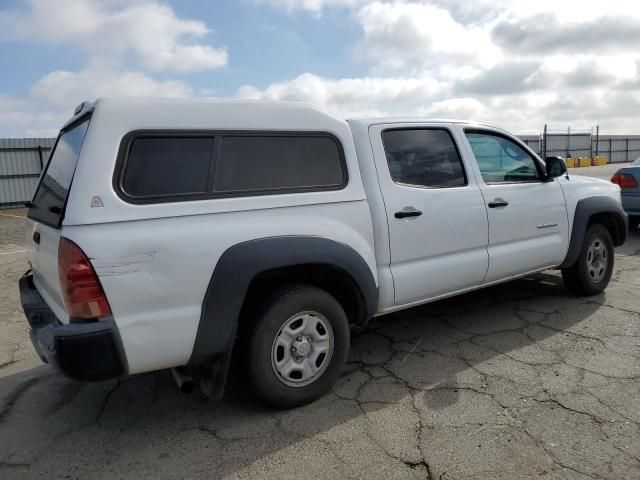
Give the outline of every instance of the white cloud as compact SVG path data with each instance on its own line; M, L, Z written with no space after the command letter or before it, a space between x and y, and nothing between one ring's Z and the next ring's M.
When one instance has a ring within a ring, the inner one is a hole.
M21 14L14 12L5 15L5 21L0 23L4 28L3 37L26 39L71 45L86 50L92 64L96 62L119 68L129 55L133 55L143 66L151 70L185 72L218 68L228 64L227 48L210 46L204 42L210 31L203 22L196 20L186 20L178 18L169 6L153 1L143 1L103 0L99 1L83 0L32 0L30 11Z
M178 81L159 81L139 72L115 72L110 70L89 69L78 72L58 71L49 73L36 82L31 89L31 95L34 100L40 101L50 106L72 108L83 100L92 99L103 96L146 96L169 97L186 97L192 94L191 88L185 83Z
M191 86L183 80L157 80L149 72L163 71L183 73L223 67L228 62L226 48L216 48L205 43L211 32L202 21L179 19L168 5L155 0L32 0L26 9L0 12L0 40L25 40L62 45L83 50L87 55L87 65L78 71L59 70L48 73L33 84L24 98L0 97L0 136L23 134L38 135L45 134L52 135L62 123L71 116L72 109L83 100L92 100L101 96L139 96L182 97L194 95ZM129 67L129 63L135 63L135 69Z
M309 73L305 73L289 81L275 83L262 90L246 84L237 91L237 97L252 99L302 101L310 102L344 118L368 116L411 115L435 114L440 115L453 113L455 117L458 112L468 114L480 110L481 103L471 99L461 99L456 103L445 103L442 99L448 96L449 87L427 77L372 77L348 79L337 79L320 77Z
M55 136L56 132L55 126L61 125L64 121L64 115L54 112L47 108L29 101L21 100L6 96L0 95L0 137L11 137L29 135L27 136L46 137Z
M524 18L543 13L553 13L560 21L569 23L578 22L587 22L608 15L638 16L637 0L616 0L607 2L600 0L538 0L534 1L528 0L471 0L471 3L484 3L491 2L496 9L505 16L516 18Z
M598 1L518 0L388 0L252 0L287 11L300 10L319 17L328 8L337 9L360 28L361 36L356 45L344 45L367 70L359 79L349 75L325 77L310 69L262 88L244 84L235 95L244 98L311 101L343 117L387 115L412 115L469 118L496 124L515 131L539 131L543 124L585 126L601 123L604 132L640 132L640 55L636 47L640 39L640 11L636 6L637 0ZM0 38L35 38L50 43L77 46L87 52L88 64L78 72L55 71L34 83L27 98L20 101L0 97L0 128L18 124L35 131L60 124L78 102L104 95L192 96L206 94L206 88L194 92L186 81L154 79L152 72L165 71L181 73L220 67L227 63L226 48L210 46L210 31L203 22L179 18L162 0L65 0L57 1L33 0L29 12L0 13Z
M60 71L51 72L40 79L31 87L28 97L21 99L0 95L0 137L15 136L25 136L47 137L56 136L60 126L72 116L74 107L84 100L91 100L105 96L144 96L167 97L184 97L193 95L191 87L184 82L176 81L158 81L140 72L126 71L114 71L106 69L95 69L89 68L78 72Z
M524 17L540 13L553 12L563 21L582 21L609 14L620 12L624 13L633 12L637 7L637 0L616 0L612 2L604 2L600 0L538 0L534 2L529 0L381 0L252 0L257 3L270 5L288 10L303 10L318 12L331 7L345 7L356 8L372 3L405 4L427 4L439 6L451 12L452 16L467 23L480 23L504 13L512 14L517 17Z
M491 66L500 59L500 51L491 42L488 30L474 25L465 26L454 19L448 11L440 7L427 4L410 3L406 4L375 2L360 9L356 15L363 30L363 38L359 52L374 62L379 70L391 68L414 71L427 67L436 67L442 64L468 64Z
M578 22L574 21L561 21L554 13L542 13L522 18L509 18L498 22L492 29L492 39L506 51L527 54L546 55L557 52L568 53L580 53L584 52L597 53L616 53L637 50L636 45L640 44L640 18L627 15L607 15Z
M573 123L574 127L585 127L600 124L604 126L603 133L627 133L640 132L637 114L640 109L640 81L634 91L614 92L600 86L586 89L577 89L564 82L564 76L547 88L539 88L534 91L522 91L482 95L455 94L456 84L453 79L448 82L437 82L428 76L402 77L372 77L348 79L325 78L307 73L288 81L274 83L261 90L249 85L241 86L236 95L241 98L307 101L319 106L343 118L352 118L366 116L412 116L471 119L491 123L515 132L540 132L545 122L558 127Z
M487 106L481 102L473 98L467 97L456 98L437 101L430 105L417 108L416 114L420 116L436 118L443 118L474 119L486 115Z
M369 0L255 0L257 3L270 4L275 7L282 8L289 11L298 10L307 10L315 13L319 13L324 9L330 7L354 7L365 3Z
M93 100L99 97L119 96L185 97L194 95L190 85L180 81L159 81L140 72L130 71L115 71L107 69L89 68L78 72L62 71L51 72L40 79L31 87L28 98L20 99L0 95L0 137L21 135L38 136L55 136L60 126L72 116L74 107L84 100Z
M436 98L442 92L442 85L433 79L425 78L383 78L375 77L335 79L320 77L306 72L290 81L271 84L263 91L251 86L240 87L237 94L239 98L273 100L305 101L319 105L340 116L365 115L380 115L392 112L399 113L409 108L414 108L421 102Z
M346 117L377 114L437 116L471 118L497 124L516 131L539 131L544 123L592 125L601 123L606 131L640 132L637 112L640 106L640 58L636 46L640 40L640 12L635 1L604 2L593 0L559 2L554 0L471 0L464 2L453 0L378 0L372 1L342 0L257 0L288 9L308 10L316 14L337 5L351 8L352 17L362 30L362 37L355 50L356 57L368 62L370 75L363 78L325 78L309 73L269 85L261 90L245 85L238 93L256 98L308 100Z

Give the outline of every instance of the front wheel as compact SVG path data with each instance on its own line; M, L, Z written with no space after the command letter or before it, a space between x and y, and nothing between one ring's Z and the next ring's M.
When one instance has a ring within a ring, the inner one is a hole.
M277 291L267 298L252 323L247 345L249 379L257 395L268 404L282 408L294 407L311 402L326 393L336 381L346 362L350 341L349 321L341 305L332 295L317 287L306 285L295 285Z
M570 267L562 270L562 274L565 285L570 291L580 295L594 295L600 293L607 287L612 275L614 263L614 246L609 232L602 224L595 224L588 227L579 256L575 263Z

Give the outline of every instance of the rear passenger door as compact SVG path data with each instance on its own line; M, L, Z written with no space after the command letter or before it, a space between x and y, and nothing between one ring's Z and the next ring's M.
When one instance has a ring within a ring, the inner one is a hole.
M451 130L443 125L394 124L372 126L370 132L379 181L383 196L388 220L392 272L395 290L395 305L402 305L433 298L469 288L482 283L488 268L487 244L488 240L487 214L481 192L462 157Z

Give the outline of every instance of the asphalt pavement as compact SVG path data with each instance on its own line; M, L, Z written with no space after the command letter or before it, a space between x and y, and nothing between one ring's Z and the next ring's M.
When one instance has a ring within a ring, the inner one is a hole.
M24 212L13 210L0 214L0 479L68 478L91 479L267 478L450 479L477 478L640 479L640 232L632 233L627 244L616 251L616 267L610 287L601 295L582 299L567 293L557 272L546 272L484 290L375 319L367 330L354 333L348 367L331 393L311 405L288 411L270 410L251 398L244 386L242 372L236 372L226 397L216 404L197 392L188 396L179 393L169 372L163 371L95 384L80 384L67 379L39 361L32 350L15 283L27 267L22 245ZM583 174L609 179L616 167L609 166L570 170L570 175Z

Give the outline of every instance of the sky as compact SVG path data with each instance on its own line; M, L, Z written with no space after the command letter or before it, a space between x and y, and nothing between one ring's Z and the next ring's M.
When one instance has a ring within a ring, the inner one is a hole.
M81 101L107 96L217 97L311 102L342 118L369 116L415 116L469 119L495 124L515 133L539 133L546 122L550 129L588 129L600 125L601 133L640 133L640 6L636 0L429 0L377 0L0 0L0 137L53 136Z

